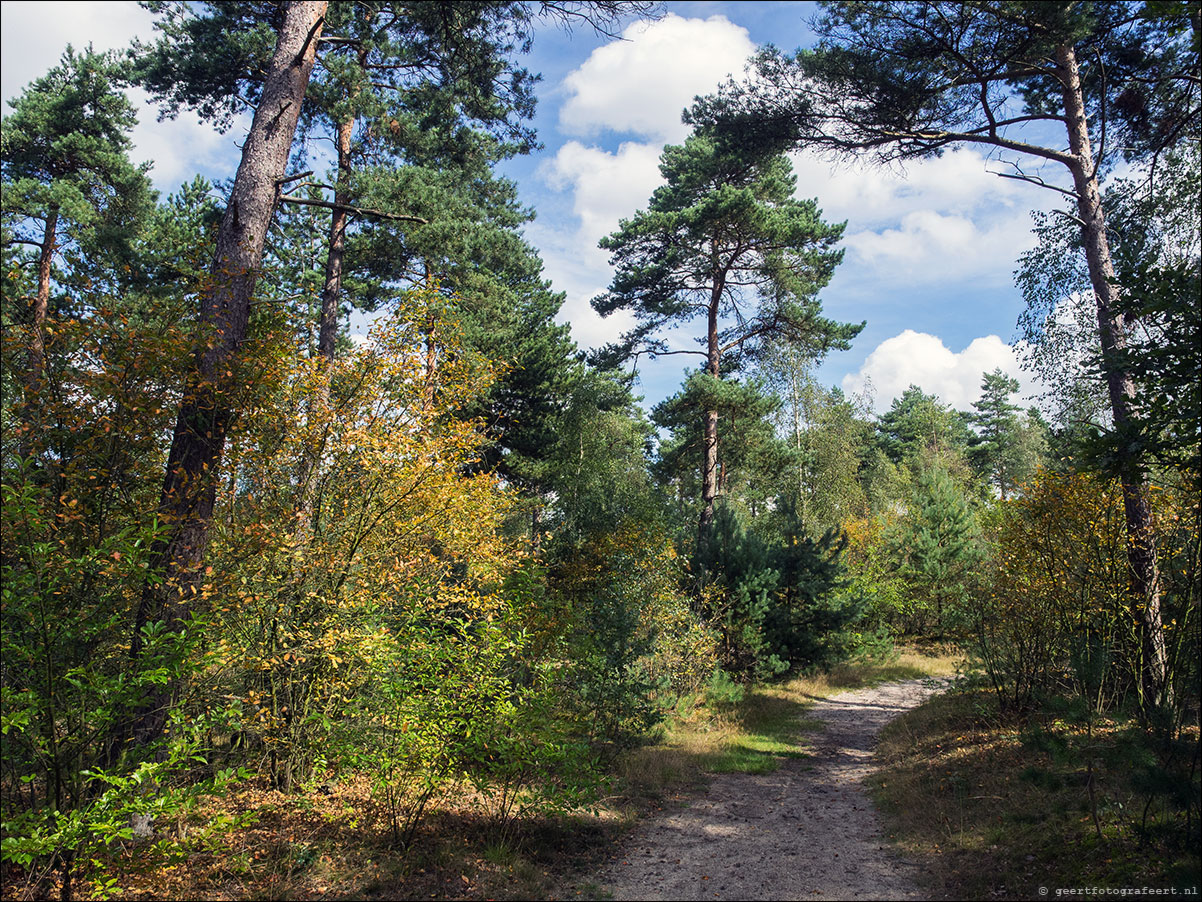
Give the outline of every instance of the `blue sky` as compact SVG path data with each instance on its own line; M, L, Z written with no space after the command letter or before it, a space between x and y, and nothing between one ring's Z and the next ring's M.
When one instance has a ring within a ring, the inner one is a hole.
M961 409L977 397L982 372L1001 366L1033 393L1034 383L1020 371L1012 343L1022 301L1011 277L1019 254L1031 245L1030 210L1052 206L1055 194L993 175L1005 165L974 150L955 150L941 158L909 165L905 172L836 165L801 154L794 156L801 196L816 197L828 221L847 221L844 262L821 296L827 315L839 320L868 323L850 351L834 353L818 370L820 380L853 393L868 391L880 411L912 381ZM605 343L629 325L617 315L603 321L588 308L589 299L606 288L612 271L595 242L642 206L659 182L657 159L665 143L679 143L687 133L678 116L691 99L741 71L745 57L766 42L790 51L812 40L804 21L815 11L812 3L668 2L657 21L627 23L618 41L577 26L570 34L551 26L540 30L526 66L542 75L536 124L544 150L505 165L504 172L518 183L522 201L538 212L526 235L544 256L547 276L567 295L562 316L583 348ZM57 62L66 43L109 49L152 34L151 16L132 2L7 2L0 3L0 89L6 101ZM166 193L198 172L217 180L231 176L236 166L240 126L221 136L189 114L165 124L146 106L134 136L137 158L152 161L156 186ZM677 390L689 357L676 356L640 366L641 388L648 406ZM694 347L688 328L669 336L674 347Z

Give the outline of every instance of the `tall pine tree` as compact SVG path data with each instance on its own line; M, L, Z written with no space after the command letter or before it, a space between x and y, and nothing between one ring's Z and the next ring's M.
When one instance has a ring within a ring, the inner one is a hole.
M638 325L610 353L619 356L689 353L706 359L700 381L720 382L724 371L762 352L769 339L802 347L817 357L832 347L844 347L863 327L837 323L821 317L817 292L827 284L842 255L835 247L843 228L823 222L816 201L795 199L796 179L785 156L753 152L727 153L708 137L692 136L682 145L666 147L659 166L667 184L655 191L648 205L601 242L617 270L608 292L593 300L593 307L605 317L620 309L633 311ZM703 410L703 439L700 451L701 509L699 529L702 536L713 521L715 502L720 493L719 410L713 404ZM700 351L670 351L656 333L666 326L698 320L704 322ZM724 388L712 383L702 393L717 397Z
M12 262L33 264L37 274L26 309L13 316L27 328L27 371L24 378L28 413L34 415L46 363L46 335L57 261L62 261L64 251L84 249L90 257L126 250L139 220L149 212L153 197L144 166L135 166L128 158L136 113L120 87L118 69L108 57L88 49L80 55L68 46L59 64L27 87L12 103L13 112L2 121L2 151L4 242L6 257L10 248L29 247L35 254L28 262L17 253Z
M1116 433L1126 434L1139 410L1138 386L1128 349L1134 332L1114 263L1100 180L1121 152L1130 158L1154 158L1177 143L1197 142L1202 101L1197 5L1117 2L959 2L893 0L886 2L829 2L815 26L821 40L815 49L787 56L771 47L758 57L752 81L730 84L692 108L690 121L714 128L731 144L781 148L803 145L894 160L931 156L957 145L980 146L1011 155L1014 177L1047 187L1045 179L1023 171L1024 161L1061 166L1072 187L1063 190L1072 198L1094 297L1101 370ZM1112 464L1122 480L1132 591L1142 610L1144 704L1150 709L1166 698L1167 657L1161 613L1156 541L1142 447L1119 442Z

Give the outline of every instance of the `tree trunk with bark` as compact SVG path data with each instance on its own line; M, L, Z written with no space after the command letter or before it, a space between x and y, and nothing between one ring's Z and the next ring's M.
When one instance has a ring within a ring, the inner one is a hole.
M169 630L178 630L184 621L188 603L197 596L216 495L216 484L228 428L236 412L231 400L237 384L242 345L247 334L251 300L258 277L266 236L277 201L279 183L285 172L306 88L313 68L327 2L288 2L274 51L217 238L217 248L210 279L199 300L204 344L197 354L197 368L189 380L173 435L157 517L165 531L152 550L151 567L161 580L147 585L140 600L130 651L136 662L141 653L145 625L163 621ZM129 738L143 743L163 734L171 687L156 692L134 716Z
M713 522L716 499L719 493L718 442L718 410L705 410L702 456L702 511L699 526L699 535L702 543ZM720 353L718 339L718 313L722 290L722 284L716 279L712 289L707 322L707 372L716 379L720 378Z
M26 350L27 371L23 388L24 404L19 428L18 453L23 460L34 456L37 436L41 428L41 419L39 415L45 371L45 326L48 315L53 256L56 246L59 209L52 205L47 213L38 260L36 290L30 305L30 319Z
M31 309L32 319L28 354L30 399L34 404L40 390L45 368L45 324L48 314L52 263L57 240L57 227L59 212L57 206L51 206L46 217L42 243L38 260L36 292Z
M350 204L351 144L355 122L354 117L348 116L336 126L336 142L338 171L328 236L327 257L318 318L317 364L321 369L315 395L308 400L308 420L325 422L328 415L331 386L331 367L335 358L341 306L341 289L344 267L344 256ZM297 475L297 493L295 501L300 544L307 542L313 527L313 479L324 442L324 435L322 440L304 445Z
M336 136L338 172L330 227L325 278L321 299L318 354L329 363L334 359L340 314L341 292L346 234L349 216L351 163L351 143L355 122L354 117L348 116L338 124Z
M1062 83L1070 152L1074 160L1068 165L1074 181L1085 252L1095 297L1103 366L1115 430L1121 433L1130 420L1137 390L1132 376L1116 362L1116 355L1126 349L1128 325L1118 305L1120 291L1111 257L1076 56L1073 46L1063 45L1057 49L1057 63ZM1141 680L1144 707L1155 707L1167 698L1167 657L1161 616L1158 565L1148 483L1135 457L1123 449L1120 476L1123 493L1131 589L1141 608Z

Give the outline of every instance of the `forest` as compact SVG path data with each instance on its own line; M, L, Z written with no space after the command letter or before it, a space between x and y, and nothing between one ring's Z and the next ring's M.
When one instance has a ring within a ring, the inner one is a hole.
M9 101L2 123L2 706L3 898L364 898L328 861L346 829L395 875L375 897L507 897L434 849L465 831L491 865L515 863L518 849L586 842L584 823L628 792L629 761L687 726L705 732L794 680L893 664L908 649L957 659L939 715L958 718L940 743L998 730L1028 785L1069 802L1064 827L1101 884L1196 887L1202 815L1199 707L1202 666L1201 128L1199 2L822 2L811 50L761 49L747 69L683 112L692 133L660 156L661 186L602 240L614 277L592 308L633 324L615 342L586 352L558 318L564 302L523 230L535 217L499 164L533 151L536 76L523 61L547 29L618 33L629 20L663 13L649 2L516 0L416 2L257 2L150 2L158 36L119 53L75 49ZM1036 219L1034 247L1015 257L1026 365L1048 388L1034 405L1002 369L980 373L978 400L962 411L913 384L884 411L819 379L818 366L865 327L826 316L820 295L843 262L845 223L825 221L789 156L803 147L881 167L962 147L990 148L1017 160L1008 176L1055 188L1059 208ZM165 197L132 159L130 86L236 133L242 162L217 184L198 176ZM638 361L693 354L679 390L654 406L639 403ZM322 841L285 838L276 809L326 823ZM233 879L232 842L259 823L270 836ZM329 891L302 882L324 866ZM682 329L692 351L665 338Z

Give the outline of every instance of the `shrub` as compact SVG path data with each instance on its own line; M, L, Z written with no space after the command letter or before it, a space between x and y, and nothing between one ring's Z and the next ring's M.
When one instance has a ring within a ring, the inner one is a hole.
M615 749L638 740L680 697L697 692L709 678L715 664L715 638L697 616L680 587L684 580L683 565L669 538L653 524L628 522L566 553L553 571L550 585L559 598L559 615L566 638L564 676L577 709L573 716L592 741Z

